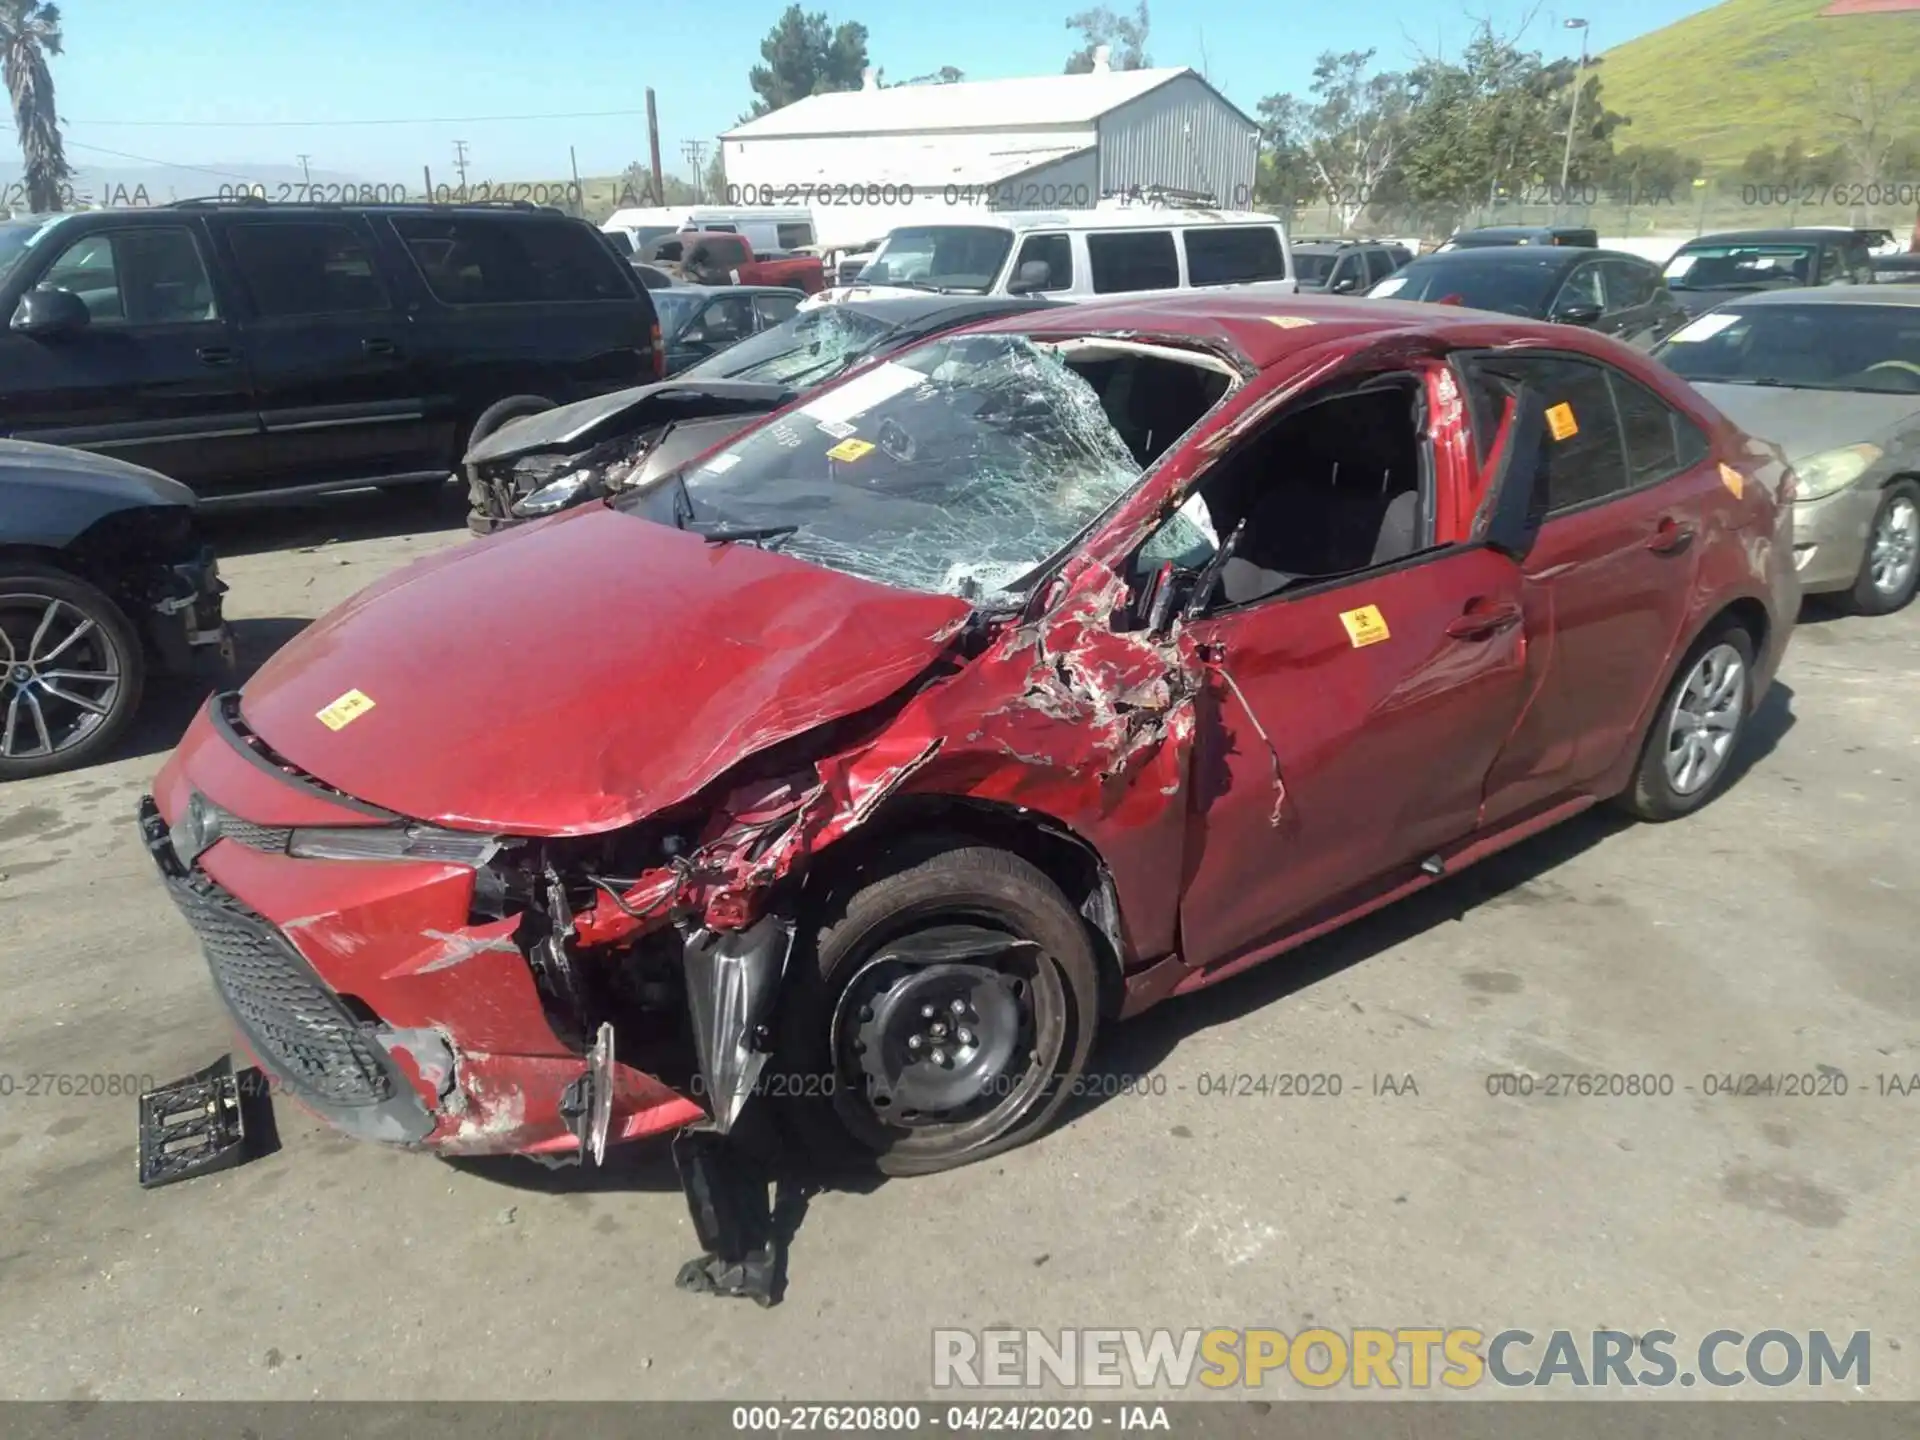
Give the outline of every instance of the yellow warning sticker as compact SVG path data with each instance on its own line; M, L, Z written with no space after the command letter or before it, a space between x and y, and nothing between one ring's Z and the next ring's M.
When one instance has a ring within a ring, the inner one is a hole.
M1736 499L1741 498L1743 494L1744 478L1740 472L1729 465L1722 463L1718 466L1721 481Z
M1569 404L1563 402L1546 409L1545 416L1552 438L1556 441L1563 441L1578 433L1578 426L1573 410Z
M1353 648L1361 648L1390 639L1390 631L1383 616L1377 607L1369 605L1341 613L1340 618L1348 633Z
M317 712L317 718L331 730L338 731L375 707L375 702L360 690L353 688L326 707Z
M1287 329L1308 327L1316 323L1312 318L1293 315L1275 315L1265 317L1270 323L1280 328Z
M846 438L826 451L827 458L844 462L857 461L876 448L873 442L855 438Z

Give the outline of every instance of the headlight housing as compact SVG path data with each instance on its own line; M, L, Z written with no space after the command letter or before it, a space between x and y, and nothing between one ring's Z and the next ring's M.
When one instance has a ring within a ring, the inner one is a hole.
M1794 463L1792 467L1797 479L1796 498L1799 502L1818 500L1831 495L1856 480L1881 458L1883 451L1872 444L1861 443L1817 453Z
M582 468L570 472L542 486L514 503L512 509L515 516L526 518L551 514L572 504L585 495L594 483L595 473L589 469Z

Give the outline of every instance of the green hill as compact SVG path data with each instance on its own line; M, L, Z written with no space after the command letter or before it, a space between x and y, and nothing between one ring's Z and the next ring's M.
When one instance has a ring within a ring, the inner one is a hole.
M1732 172L1756 147L1781 144L1797 134L1809 150L1819 151L1841 142L1853 127L1839 115L1855 82L1871 81L1877 93L1888 98L1909 87L1888 121L1895 136L1920 137L1920 12L1822 18L1820 12L1831 0L1728 0L1605 52L1600 75L1605 106L1632 118L1632 125L1616 133L1615 145L1667 146L1700 157L1712 175ZM1884 177L1912 182L1920 174Z

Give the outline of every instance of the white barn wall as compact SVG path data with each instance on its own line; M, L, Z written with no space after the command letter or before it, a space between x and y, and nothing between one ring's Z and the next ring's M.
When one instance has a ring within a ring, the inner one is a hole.
M1257 127L1196 75L1180 76L1106 114L1097 122L1101 188L1109 193L1156 186L1210 192L1223 208L1251 209L1257 158L1253 137Z

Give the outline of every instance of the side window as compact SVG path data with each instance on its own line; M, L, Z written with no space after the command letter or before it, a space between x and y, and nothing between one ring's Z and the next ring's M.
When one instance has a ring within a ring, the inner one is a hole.
M746 296L726 296L709 303L695 321L692 328L700 331L707 343L729 343L743 338L753 331L752 303Z
M1608 378L1620 418L1631 482L1635 486L1658 482L1684 471L1706 458L1711 446L1691 420L1673 409L1651 391L1619 373L1609 372Z
M1653 286L1656 275L1650 268L1625 260L1610 260L1601 263L1608 310L1616 311L1645 304L1652 298Z
M1376 249L1366 252L1368 268L1367 283L1371 285L1391 274L1395 268L1392 257L1385 249Z
M435 299L449 304L547 303L628 298L633 288L620 262L584 224L555 219L551 223L490 218L398 216L391 222L408 248Z
M43 282L73 292L87 305L94 323L141 325L191 323L219 318L211 283L193 233L185 227L157 226L111 232L78 241L56 260Z
M1357 285L1364 285L1363 261L1357 252L1348 252L1339 258L1329 276L1326 287L1330 291L1337 291L1351 282Z
M1048 268L1047 280L1038 288L1043 292L1069 289L1073 283L1073 265L1070 238L1065 234L1029 235L1023 242L1013 272L1014 279L1019 279L1022 268L1029 263L1036 262L1044 263Z
M1477 431L1496 420L1512 387L1523 384L1536 394L1547 409L1550 437L1546 458L1544 509L1550 515L1583 506L1634 488L1606 370L1596 364L1553 357L1502 356L1478 357L1468 367ZM1476 436L1484 459L1490 437Z
M798 300L794 296L760 295L755 298L755 306L763 329L776 326L791 318L797 312Z
M1181 235L1186 249L1189 285L1197 286L1282 280L1286 278L1285 259L1277 232L1272 226L1242 226L1184 230Z
M1101 294L1179 288L1179 271L1174 239L1171 230L1113 233L1089 233L1087 240L1093 291Z
M1822 248L1820 258L1820 284L1836 284L1847 283L1853 278L1845 256L1838 248L1827 246Z
M795 223L778 223L775 228L776 248L783 250L795 250L811 246L815 243L814 232L811 224L804 222Z
M1581 304L1604 306L1605 300L1602 292L1600 266L1590 263L1577 267L1564 283L1553 303L1552 310L1556 311L1568 305Z
M355 229L342 223L239 223L226 231L237 271L261 317L271 318L389 310L390 302L367 245Z

